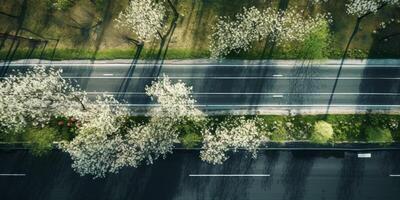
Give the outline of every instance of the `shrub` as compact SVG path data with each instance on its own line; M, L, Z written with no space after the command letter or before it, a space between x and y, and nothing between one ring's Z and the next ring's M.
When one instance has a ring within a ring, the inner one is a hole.
M334 140L337 141L358 141L362 138L361 133L362 128L363 124L362 122L364 118L363 116L359 115L329 115L327 121L332 124L332 125L334 129Z
M270 140L276 142L283 142L289 140L289 138L290 138L286 129L282 126L278 126L274 131L273 129L271 136L270 135Z
M310 117L299 115L295 115L297 116L288 116L285 123L285 127L288 132L289 137L294 139L297 140L304 140L308 138L310 134L311 135L313 130L313 126L312 126L315 119L314 117Z
M298 49L297 50L299 56L297 57L304 59L319 59L326 58L328 55L329 43L331 39L331 35L329 31L329 25L327 21L325 21L320 23L320 25L314 28L306 39L300 44Z
M37 156L41 156L47 153L52 149L53 145L52 146L53 143L56 139L57 130L53 128L33 128L28 130L25 136L25 141L29 142L26 145L31 151L33 155Z
M333 130L332 125L327 122L323 121L319 121L315 123L313 132L312 133L310 139L312 142L319 143L325 143L332 139L333 137Z
M385 128L384 130L383 128L367 127L366 130L366 138L368 142L372 142L387 143L392 142L393 140L390 129Z
M201 143L202 139L203 138L199 135L194 133L190 133L182 136L180 140L181 140L182 144L185 148L193 148L197 146L197 145Z

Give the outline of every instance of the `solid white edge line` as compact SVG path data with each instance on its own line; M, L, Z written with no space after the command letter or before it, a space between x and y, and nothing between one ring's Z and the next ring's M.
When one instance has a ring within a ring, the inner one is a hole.
M200 64L188 63L186 64L163 64L162 67L184 67L188 66L193 67L249 67L295 67L302 66L304 65L294 63L288 64L271 63L267 64L228 64L208 63ZM69 63L71 64L65 63L17 63L9 65L11 67L20 67L41 65L45 65L57 67L89 67L87 66L94 67L128 67L132 65L129 63ZM345 68L354 68L377 67L382 67L382 66L390 68L396 68L400 67L399 64L395 64L373 63L370 64L366 63L352 63L346 64L346 63L342 65L347 67ZM305 66L309 66L325 68L329 67L330 68L339 68L340 63L324 63L326 64L318 63L313 64ZM149 63L147 64L143 63L139 63L134 66L160 66L159 64L155 64ZM0 67L6 65L5 63L0 63Z
M203 92L205 93L199 92L193 92L195 93L191 93L191 95L330 95L333 93L261 93L256 93L258 92L253 93L249 92L250 93L243 93L237 92L227 93L219 92L213 93ZM143 92L88 92L86 93L90 95L107 94L117 94L136 95L144 95L147 93ZM334 93L334 95L391 95L395 96L400 95L400 93Z
M26 176L26 174L0 174L0 176Z
M168 77L171 79L179 79L184 80L197 79L208 80L206 79L227 80L257 80L262 79L283 80L299 80L297 79L304 80L351 80L400 80L400 77L338 77L340 78L334 77L281 77L274 77L268 76L266 77ZM110 77L106 76L80 77L67 77L66 75L65 79L157 79L162 77ZM2 77L0 78L4 78L6 77Z
M271 175L267 174L189 174L189 177L268 177Z
M193 105L196 107L329 107L378 107L400 107L400 105L341 105L337 104L339 105L314 104L310 105L311 104L303 105L294 105L274 104L270 104L250 105L238 105L240 104L234 105L225 105L221 104L223 105ZM158 104L121 104L121 106L128 107L156 107L160 105ZM111 104L112 106L116 104Z

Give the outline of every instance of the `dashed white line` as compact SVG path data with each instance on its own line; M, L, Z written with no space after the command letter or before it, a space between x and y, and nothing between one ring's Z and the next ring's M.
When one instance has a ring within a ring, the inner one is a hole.
M0 174L0 176L26 176L26 174Z
M393 177L400 177L400 174L391 174L388 176Z
M359 158L371 158L371 153L360 153L356 156Z
M114 74L109 73L107 74L103 74L103 76L113 76Z

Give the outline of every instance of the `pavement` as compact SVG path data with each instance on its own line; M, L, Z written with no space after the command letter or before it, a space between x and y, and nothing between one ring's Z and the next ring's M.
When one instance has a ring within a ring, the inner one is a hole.
M39 158L32 157L29 152L22 150L12 150L10 151L0 151L0 199L5 200L31 199L50 200L79 199L90 200L117 200L121 199L150 200L212 200L345 200L398 200L400 193L400 151L372 151L370 157L359 158L358 152L338 151L277 151L269 150L260 152L257 159L252 159L242 153L232 154L230 159L224 165L212 166L201 161L198 157L199 151L191 151L175 150L174 155L168 155L165 160L157 160L153 165L136 168L125 168L118 174L109 175L103 179L93 179L88 176L81 177L70 168L71 161L68 155L59 151L54 151L49 155Z
M145 87L158 77L167 75L174 80L181 80L193 87L193 96L197 101L197 106L201 109L214 112L231 110L249 112L280 114L291 112L313 113L324 112L329 105L331 112L347 113L364 112L371 110L386 112L398 113L400 109L400 60L349 60L345 62L333 96L331 95L340 64L339 60L314 61L313 63L293 60L252 61L230 60L220 62L209 60L202 60L166 61L161 67L150 61L139 61L139 65L131 66L131 60L95 61L59 61L55 62L35 60L21 60L10 63L7 72L38 64L50 65L64 69L63 76L77 83L92 96L104 93L118 96L123 100L125 105L135 110L156 106L145 94Z

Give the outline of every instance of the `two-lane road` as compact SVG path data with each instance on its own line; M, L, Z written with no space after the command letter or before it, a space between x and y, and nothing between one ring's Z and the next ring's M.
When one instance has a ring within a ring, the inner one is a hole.
M61 63L52 65L63 69L63 76L77 83L92 96L106 92L113 95L123 96L127 106L136 107L145 107L153 104L145 94L145 86L150 84L155 78L164 74L175 80L181 80L193 87L193 97L198 101L198 106L210 109L227 109L261 107L299 108L304 107L326 107L329 102L339 66L335 64L300 65L296 64L263 64L259 65L223 64L167 64L159 68L149 64L139 64L132 68L128 63L124 64L83 64L75 63L71 64ZM350 64L344 65L330 107L370 108L391 109L400 107L400 65L390 64L370 64ZM25 64L15 64L10 66L9 71L24 68Z
M173 155L169 155L165 160L157 160L154 165L123 169L119 174L109 175L103 179L93 179L87 176L81 177L70 168L71 162L67 154L55 151L49 155L41 158L34 158L26 151L20 150L8 151L0 151L0 181L0 199L5 200L38 200L65 200L70 199L81 200L111 200L128 199L159 200L192 200L196 199L203 200L301 200L398 200L400 196L400 151L371 151L371 158L358 158L357 152L333 151L261 151L256 161L240 153L234 154L225 164L218 166L209 165L199 160L199 151L188 151L176 150Z

